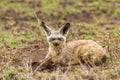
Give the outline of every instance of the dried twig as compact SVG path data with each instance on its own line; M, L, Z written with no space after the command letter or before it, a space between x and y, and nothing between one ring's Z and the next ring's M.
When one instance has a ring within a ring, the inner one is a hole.
M39 66L33 71L33 75L36 73L39 68L45 66L43 65L47 64L47 62L51 60L51 59L56 56L58 55L53 55L55 56L52 56L48 58L42 60L41 64L39 64Z
M41 22L36 13L33 8L33 12L36 18L39 25L40 27L41 23ZM43 37L42 39L41 29L42 28L38 27L39 31L38 35L40 36L43 43L45 43Z

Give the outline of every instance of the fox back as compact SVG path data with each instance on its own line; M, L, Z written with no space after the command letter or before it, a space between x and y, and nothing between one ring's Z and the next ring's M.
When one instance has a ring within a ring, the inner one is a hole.
M77 40L66 43L66 37L69 31L70 27L70 23L67 23L62 27L58 30L53 30L47 26L43 21L41 24L41 25L43 29L46 34L48 43L49 45L49 49L48 53L45 58L47 58L52 57L52 58L51 61L55 64L69 65L70 64L79 64L81 62L86 63L92 65L98 65L102 63L106 60L106 51L97 43L91 40ZM51 56L55 56L53 57Z

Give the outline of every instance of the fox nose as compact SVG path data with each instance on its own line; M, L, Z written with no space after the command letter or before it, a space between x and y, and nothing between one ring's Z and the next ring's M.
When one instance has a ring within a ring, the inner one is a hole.
M59 46L59 43L53 43L54 46Z
M60 42L58 42L57 40L53 42L54 47L55 46L59 46Z

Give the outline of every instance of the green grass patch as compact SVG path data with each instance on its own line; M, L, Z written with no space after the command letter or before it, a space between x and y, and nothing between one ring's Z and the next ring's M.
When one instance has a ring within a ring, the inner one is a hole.
M20 41L15 38L13 34L3 34L4 41L5 45L13 47L16 47L19 43L20 45Z
M59 0L44 0L43 2L42 0L40 11L45 14L49 16L56 12L57 12L58 9L60 5L59 2Z
M20 3L16 2L2 1L0 4L0 8L7 10L12 10L18 13L28 13L32 10L30 8L26 7Z
M13 79L15 76L17 72L15 71L17 70L7 70L9 71L5 71L4 70L3 75L6 79Z
M19 37L15 36L12 34L3 33L2 36L2 37L5 39L1 42L5 44L3 45L9 46L14 48L28 44L30 44L34 42L37 38L38 37L35 37L34 33L30 31L25 31L27 32L23 32L23 34Z

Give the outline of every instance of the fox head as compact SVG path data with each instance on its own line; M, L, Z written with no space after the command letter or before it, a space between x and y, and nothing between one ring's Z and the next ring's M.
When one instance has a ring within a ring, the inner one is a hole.
M43 29L46 34L49 45L50 46L56 47L60 47L64 46L64 45L66 42L66 37L69 31L70 27L70 23L67 23L62 27L58 30L53 30L47 26L44 22L41 22L41 25Z

